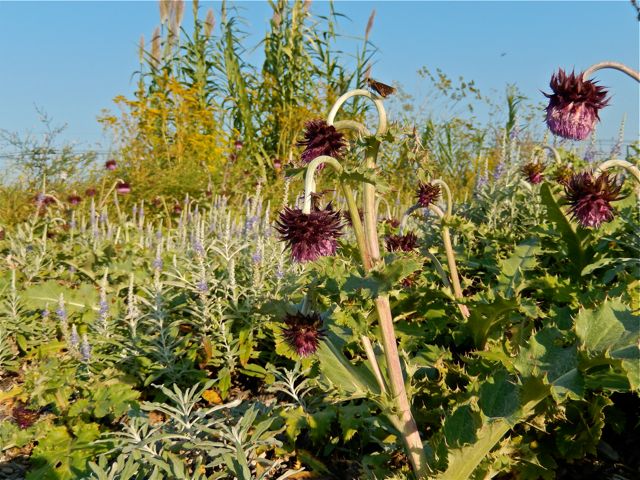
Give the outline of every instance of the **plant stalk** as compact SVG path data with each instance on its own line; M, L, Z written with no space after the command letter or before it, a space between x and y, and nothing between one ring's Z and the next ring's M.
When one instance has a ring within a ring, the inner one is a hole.
M636 71L629 67L619 62L609 61L603 61L595 64L586 69L583 74L583 78L586 79L590 77L594 73L599 70L604 69L614 69L622 72L639 82L640 82L640 72Z

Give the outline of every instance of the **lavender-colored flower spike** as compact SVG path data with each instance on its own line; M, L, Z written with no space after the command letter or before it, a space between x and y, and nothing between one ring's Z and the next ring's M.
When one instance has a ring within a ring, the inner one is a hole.
M83 361L88 362L91 358L91 347L88 340L87 334L85 333L82 337L82 342L80 346L80 351L81 357Z
M77 328L75 324L72 325L71 334L69 340L70 344L72 348L77 349L77 348L79 344L79 336L77 330Z

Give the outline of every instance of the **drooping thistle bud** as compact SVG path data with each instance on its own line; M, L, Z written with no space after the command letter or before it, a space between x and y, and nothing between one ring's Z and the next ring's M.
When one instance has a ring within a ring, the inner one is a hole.
M205 20L204 29L204 33L207 38L211 36L213 30L215 25L215 19L213 9L209 9L206 16Z
M113 159L112 159L105 161L105 168L110 171L112 171L116 170L117 166L117 162Z
M599 119L598 111L608 104L607 91L604 87L596 85L596 82L584 79L582 73L577 75L573 72L567 75L564 70L559 69L558 73L552 76L550 84L553 94L543 94L549 98L549 104L546 108L546 123L553 134L572 140L584 140L590 135Z
M131 191L131 187L129 183L120 180L116 186L116 192L121 195L125 195L130 193Z
M287 242L291 250L293 259L298 262L304 262L313 261L322 256L329 256L334 255L337 249L337 238L341 236L343 227L340 211L334 211L329 203L325 209L313 208L310 214L304 214L301 209L285 207L284 211L280 215L275 227L283 241Z
M418 246L418 241L416 234L412 232L409 232L403 235L390 235L385 238L385 243L386 247L389 252L402 251L408 252L415 250Z
M596 177L589 171L573 174L564 187L567 201L570 206L569 210L573 218L577 220L583 228L591 227L597 228L603 223L612 221L616 213L610 202L622 199L620 193L621 185L616 185L615 178L603 173Z
M416 195L417 199L417 202L420 206L425 208L432 204L436 202L440 196L441 192L440 186L429 183L421 183L418 188Z
M82 199L79 195L75 194L73 194L69 196L67 200L71 206L75 206L79 205Z
M282 334L285 341L300 357L306 357L314 354L317 350L321 340L326 334L322 327L323 323L320 314L313 312L306 314L299 312L293 314L286 314L284 320L286 327L282 327Z
M553 179L558 183L562 185L566 185L570 179L573 173L572 169L566 164L562 164L557 167L553 175Z
M522 171L526 177L529 183L536 185L540 183L544 180L544 175L543 173L545 169L544 165L542 163L534 162L529 162L522 167Z
M94 187L90 187L86 189L85 194L88 197L94 197L96 194L97 193L95 188Z
M343 134L337 131L334 126L329 125L322 119L309 121L305 125L304 139L298 142L298 146L304 146L305 149L301 155L301 160L305 165L322 154L338 158L346 144Z

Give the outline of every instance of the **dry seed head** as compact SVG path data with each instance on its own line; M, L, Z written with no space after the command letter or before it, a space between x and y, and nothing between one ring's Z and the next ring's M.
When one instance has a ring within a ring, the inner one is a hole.
M142 63L144 59L145 47L145 42L144 35L141 35L139 42L139 59L140 63Z
M215 19L213 9L209 9L206 16L204 30L205 36L210 37L212 33L213 29L215 25Z
M160 27L158 26L154 31L152 36L151 45L151 61L153 66L157 67L160 62L161 58L161 38Z
M171 5L171 0L160 0L159 3L160 14L161 24L166 24L168 20L170 15Z
M373 9L368 20L365 32L365 41L367 41L369 37L370 33L372 29L376 13L376 9Z
M182 22L184 15L184 0L176 0L175 3L174 16L174 20L175 32L178 32Z

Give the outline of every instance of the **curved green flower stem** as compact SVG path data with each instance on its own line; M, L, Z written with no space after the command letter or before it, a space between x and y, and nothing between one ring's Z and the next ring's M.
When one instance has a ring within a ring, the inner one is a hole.
M439 260L430 252L426 250L425 254L432 262L437 272L444 284L446 288L450 288L453 290L451 282L448 276L444 270ZM408 219L411 214L419 209L424 208L419 204L415 204L405 211L402 218L399 228L399 234L402 235Z
M458 272L451 240L449 228L443 225L441 228L442 237L444 245L451 278L451 283L453 287L454 295L457 299L464 299ZM437 205L429 205L429 209L437 215L443 222L445 218L445 214ZM458 304L458 307L464 318L468 318L470 314L466 305Z
M640 83L640 72L636 71L629 67L623 64L618 62L608 61L603 61L595 64L586 69L583 74L583 78L586 79L590 77L594 73L599 70L604 69L614 69L622 72L626 74Z
M543 145L541 146L539 145L534 148L534 151L539 150L547 150L551 153L553 154L555 163L558 165L562 164L562 160L560 154L557 149L551 146L547 145Z
M380 196L379 196L376 201L376 211L379 211L379 206L383 201L386 207L387 218L390 219L392 218L391 209L389 203L384 197Z
M333 125L337 130L346 130L353 131L364 137L367 137L371 135L370 131L364 125L359 122L352 120L342 120L334 122Z
M390 414L391 420L401 433L407 449L407 453L417 478L421 479L427 477L427 462L417 425L413 417L406 391L402 369L400 362L393 322L388 296L382 295L375 299L376 308L379 319L383 345L390 383L391 394L396 405L397 411L395 420ZM364 181L363 186L363 209L366 246L373 267L381 262L378 233L377 234L376 196L375 185ZM378 112L379 121L376 135L384 134L387 129L387 118L381 99L362 89L357 89L346 93L339 98L331 109L327 119L327 124L332 125L339 110L346 100L355 96L363 96L372 100ZM365 165L367 169L374 170L380 144L379 139L372 139L365 151ZM359 216L356 208L355 216Z
M102 195L100 202L98 206L98 211L101 212L104 206L106 200L111 194L119 183L124 183L123 179L117 178L112 185L108 191L103 197Z
M452 194L449 186L444 180L440 179L436 179L431 182L433 186L434 185L438 185L444 188L446 196L446 211L448 216L452 215L453 202L452 201Z
M636 182L635 189L636 197L640 203L640 170L636 166L629 162L624 160L618 159L605 161L596 168L595 173L598 175L603 173L607 170L618 167L625 169L627 172L633 176Z
M353 227L361 257L365 271L371 270L371 260L367 249L363 227L359 215L356 203L352 192L346 182L340 181L346 199ZM314 176L320 163L325 163L331 166L339 173L344 170L338 161L332 157L328 156L319 156L309 163L306 173L305 180L305 189L303 213L309 214L311 210L311 195L315 189L315 183ZM382 392L386 391L383 378L369 338L364 335L361 338L365 352L377 381Z
M596 174L598 175L605 172L605 171L613 168L618 167L625 169L628 173L632 175L638 184L640 184L640 169L628 161L617 159L605 161L596 168Z

